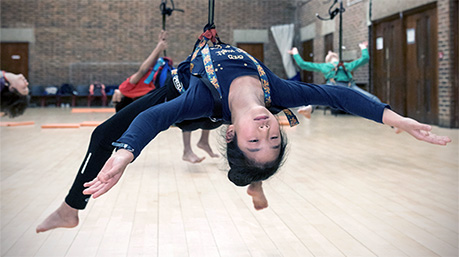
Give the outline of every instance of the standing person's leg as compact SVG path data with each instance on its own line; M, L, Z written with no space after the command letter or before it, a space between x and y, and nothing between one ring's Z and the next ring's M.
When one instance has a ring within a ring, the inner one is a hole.
M185 162L186 161L193 163L197 163L201 162L206 158L204 157L198 157L193 151L191 147L191 131L183 131L182 134L183 142L184 146L184 150L182 158Z
M202 149L208 153L212 158L219 157L219 155L215 154L212 150L209 144L209 135L210 131L217 128L222 125L222 122L214 122L207 118L200 118L200 119L189 121L186 120L182 122L176 124L183 132L184 151L183 160L188 161L193 163L200 162L204 159L197 156L192 150L191 145L190 147L191 132L198 129L202 129L203 133L198 143L198 147Z
M74 227L78 225L78 210L85 208L90 197L81 193L84 189L83 184L94 179L113 152L114 148L111 144L119 138L129 126L133 119L139 114L152 106L163 103L168 89L165 87L153 91L128 106L97 127L93 132L91 136L91 140L85 157L79 169L73 184L65 200L58 209L45 219L36 229L37 232L43 232L54 228L63 227Z
M197 144L198 147L205 151L213 158L219 157L219 155L213 152L210 146L209 141L210 130L202 129L201 137Z

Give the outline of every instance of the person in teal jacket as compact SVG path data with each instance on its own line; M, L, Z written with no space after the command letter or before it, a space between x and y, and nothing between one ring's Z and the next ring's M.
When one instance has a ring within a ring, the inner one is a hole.
M362 53L360 58L351 62L344 62L343 65L345 67L339 66L339 57L337 53L329 51L325 58L325 63L317 63L304 61L299 54L298 49L294 46L289 52L297 64L301 69L314 72L321 72L324 76L328 85L336 85L349 87L371 98L376 101L381 102L375 95L373 95L357 86L354 81L351 72L364 65L369 62L369 55L367 47L369 42L364 42L358 45L361 49ZM299 112L309 118L312 111L312 106L307 106L299 109Z

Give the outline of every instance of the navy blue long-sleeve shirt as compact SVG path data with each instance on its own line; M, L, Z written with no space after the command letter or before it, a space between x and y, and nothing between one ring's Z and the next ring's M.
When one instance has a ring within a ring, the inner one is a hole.
M210 91L198 78L190 74L190 57L178 66L178 72L181 82L189 87L184 94L168 102L154 106L144 111L133 121L128 129L117 142L129 144L134 150L134 159L138 156L144 147L160 132L169 128L172 124L187 120L212 116L214 101ZM326 105L381 123L384 109L389 106L376 102L356 91L343 87L324 85L318 85L281 79L260 63L268 77L271 94L272 106L282 109L307 105ZM210 48L214 67L222 93L222 114L224 120L230 122L231 118L228 102L228 95L231 82L238 77L250 75L258 75L257 69L253 62L249 59L236 48L229 46L224 46L220 48ZM206 76L201 54L199 54L192 63L192 72Z

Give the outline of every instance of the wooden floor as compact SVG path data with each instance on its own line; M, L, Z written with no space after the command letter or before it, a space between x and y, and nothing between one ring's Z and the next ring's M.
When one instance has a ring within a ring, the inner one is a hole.
M170 129L154 140L128 169L118 185L106 195L90 202L87 209L81 213L80 225L73 229L61 229L39 234L35 234L35 227L63 201L85 153L93 126L74 129L42 129L41 125L47 123L74 123L105 120L112 113L71 113L70 109L48 108L33 108L15 121L35 121L35 125L1 128L1 256L210 256L302 256L415 256L458 256L458 155L459 143L458 130L434 127L436 133L450 136L454 141L447 147L436 146L417 141L406 134L396 135L391 128L352 116L342 115L337 117L317 111L311 120L300 119L300 127L285 130L289 137L289 153L288 160L278 174L264 184L270 207L262 211L255 211L245 189L236 187L227 180L224 158L212 159L208 156L202 164L191 164L181 161L182 148L181 133L177 128ZM212 146L219 148L219 132L212 132ZM200 133L194 132L192 140L196 142ZM194 149L200 156L205 154L198 149ZM12 121L3 117L0 121Z

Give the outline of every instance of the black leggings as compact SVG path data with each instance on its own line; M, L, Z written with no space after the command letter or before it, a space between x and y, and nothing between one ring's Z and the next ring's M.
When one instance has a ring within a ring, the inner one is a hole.
M85 157L79 169L73 184L65 200L67 204L76 209L84 209L90 197L81 193L84 189L83 184L94 179L102 168L113 152L114 148L111 144L122 136L136 116L145 110L153 106L164 102L168 91L167 87L163 87L158 89L154 90L125 107L100 125L92 132L90 143Z
M112 143L122 136L136 116L145 110L151 107L165 102L165 99L173 99L179 95L172 83L152 91L128 105L97 127L93 131L88 149L85 157L79 169L73 184L65 200L68 205L76 209L84 209L89 201L90 196L82 194L84 188L83 184L92 180L96 177L106 162L110 157L114 149ZM185 121L175 124L184 131L192 131L198 129L203 129L210 130L218 127L223 123L219 122L213 122L208 118L202 118L192 121Z
M133 98L128 98L130 97L123 96L120 102L117 103L115 107L116 112L118 112L125 107L135 101L134 100Z

